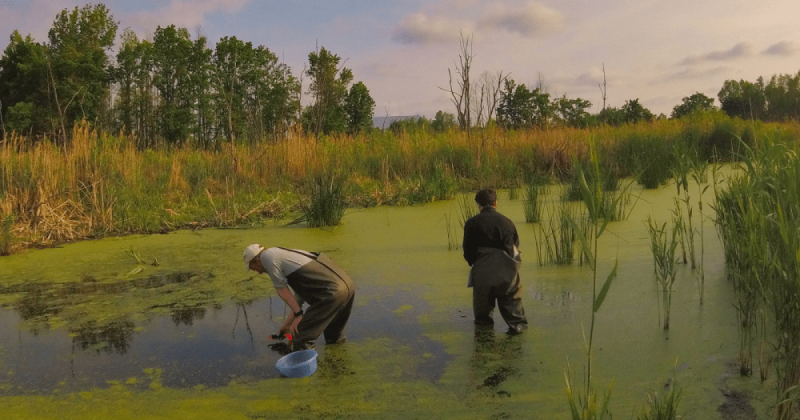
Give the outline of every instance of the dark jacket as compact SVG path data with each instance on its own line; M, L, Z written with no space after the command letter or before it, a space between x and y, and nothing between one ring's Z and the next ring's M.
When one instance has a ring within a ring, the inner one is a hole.
M513 258L514 254L514 246L519 246L519 239L515 225L512 221L500 213L493 207L484 207L480 213L467 220L464 225L464 237L462 246L464 258L471 267L478 258L478 248L483 247L494 248L502 250L506 252L508 256Z

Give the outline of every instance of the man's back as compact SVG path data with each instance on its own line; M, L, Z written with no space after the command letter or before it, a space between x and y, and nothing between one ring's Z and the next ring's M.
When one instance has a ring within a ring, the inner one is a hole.
M464 239L462 245L465 259L469 265L473 265L477 258L479 247L487 247L500 249L505 251L510 256L514 257L514 246L519 246L519 240L516 228L512 221L500 213L493 207L483 207L480 213L466 221L464 228Z

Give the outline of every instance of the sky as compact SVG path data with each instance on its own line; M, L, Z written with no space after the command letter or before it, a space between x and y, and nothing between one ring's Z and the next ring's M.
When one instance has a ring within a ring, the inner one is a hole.
M311 52L322 46L341 57L354 74L354 81L363 81L376 103L375 115L425 115L431 119L438 110L456 113L449 93L443 90L449 86L448 70L455 71L459 60L461 35L470 37L473 57L471 78L476 81L484 72L509 74L516 83L534 87L539 83L553 96L581 97L592 103L591 112L599 112L604 102L599 84L606 78L606 105L619 107L632 98L655 113L669 114L683 98L699 92L715 99L725 79L754 81L761 75L767 80L774 74L796 74L800 69L800 0L538 0L175 0L109 0L104 3L119 23L118 36L128 27L142 38L150 38L157 27L173 24L207 37L211 46L224 35L265 46L288 64L296 77L301 74ZM5 49L13 29L46 43L48 30L59 11L83 6L87 2L68 0L0 0L0 48Z

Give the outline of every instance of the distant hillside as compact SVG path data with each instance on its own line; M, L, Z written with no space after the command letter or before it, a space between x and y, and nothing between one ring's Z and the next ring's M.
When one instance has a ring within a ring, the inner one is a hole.
M395 121L402 121L410 119L414 119L415 120L421 118L421 115L414 115L410 116L387 116L373 117L372 121L374 128L388 129L391 124Z

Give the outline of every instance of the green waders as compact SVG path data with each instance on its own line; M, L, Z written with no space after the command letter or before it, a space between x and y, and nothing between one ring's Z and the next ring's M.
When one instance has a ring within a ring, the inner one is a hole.
M315 259L287 276L288 282L292 289L309 304L298 326L298 334L293 337L293 350L314 348L314 341L323 333L327 344L337 343L344 338L342 333L351 313L354 297L355 286L349 276L334 262L324 254L319 254Z
M495 307L495 300L503 318L510 328L517 331L527 326L527 321L522 303L522 287L518 272L521 262L517 259L513 259L503 250L481 246L478 250L478 257L471 270L471 285L473 289L473 307L476 325L493 325L492 313Z

